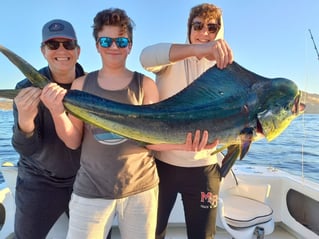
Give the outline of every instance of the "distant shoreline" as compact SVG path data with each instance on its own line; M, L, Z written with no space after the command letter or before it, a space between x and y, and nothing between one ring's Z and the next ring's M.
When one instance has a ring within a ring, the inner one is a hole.
M11 100L3 99L3 101L0 97L0 109L3 110L12 110L13 100Z

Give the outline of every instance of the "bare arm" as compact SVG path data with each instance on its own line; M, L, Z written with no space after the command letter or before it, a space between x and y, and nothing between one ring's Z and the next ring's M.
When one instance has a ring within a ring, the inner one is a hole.
M143 104L150 104L155 103L159 101L159 94L158 89L154 81L150 78L146 76L144 76L143 83L144 96L143 100Z

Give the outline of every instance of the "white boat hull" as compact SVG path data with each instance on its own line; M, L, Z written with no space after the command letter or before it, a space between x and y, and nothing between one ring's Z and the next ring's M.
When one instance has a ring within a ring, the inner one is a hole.
M319 215L319 184L301 178L276 169L263 167L257 167L245 165L235 165L234 172L238 180L244 182L254 182L254 184L269 184L271 188L268 200L269 204L274 211L273 218L276 225L275 230L272 234L265 236L265 238L284 238L319 239L319 227L317 219L317 215ZM15 167L2 167L1 171L4 176L6 183L0 191L0 219L4 217L4 224L0 231L0 238L10 238L13 232L14 212L15 208L14 199L16 175L17 171ZM184 217L181 200L179 197L176 204L170 219L170 223L168 231L169 239L186 238ZM50 232L47 239L61 239L65 238L68 224L68 218L63 214ZM216 239L227 238L231 238L225 230L218 228ZM117 224L116 219L114 223L115 228L112 232L112 239L120 238L119 232L116 226ZM4 210L1 210L2 206Z

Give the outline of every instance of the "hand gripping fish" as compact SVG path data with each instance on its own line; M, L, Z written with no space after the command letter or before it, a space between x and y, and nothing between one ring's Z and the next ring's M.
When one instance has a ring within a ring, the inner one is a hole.
M259 139L258 135L263 135L269 142L282 133L296 117L303 113L305 105L300 102L301 93L295 83L290 80L282 78L269 79L258 75L233 62L226 68L221 70L214 66L206 71L196 80L182 91L171 97L158 103L147 105L132 105L115 102L81 91L69 90L63 101L67 111L86 122L116 134L148 144L181 144L185 143L186 134L198 130L208 130L210 143L218 139L221 145L214 153L226 151L220 171L222 177L226 176L237 158L242 159L248 151L251 143ZM4 47L0 45L0 51L37 87L43 88L49 81L28 63L20 57ZM0 97L10 98L14 97L13 90L1 90Z

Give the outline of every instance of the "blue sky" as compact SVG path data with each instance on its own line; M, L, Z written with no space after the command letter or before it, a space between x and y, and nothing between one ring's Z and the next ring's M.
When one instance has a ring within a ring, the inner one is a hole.
M79 61L85 68L87 72L101 68L101 60L95 48L95 43L92 36L92 27L93 19L97 12L105 8L114 7L124 8L135 23L133 50L128 58L127 64L130 69L140 71L154 78L153 75L143 70L139 61L139 53L145 46L160 42L169 42L184 43L186 38L186 24L190 8L202 2L197 0L180 1L176 0L140 0L136 1L128 0L119 1L85 0L57 0L53 1L33 0L24 1L16 0L3 0L0 4L1 11L0 18L0 44L12 50L24 58L36 68L47 65L39 49L41 38L41 31L43 24L54 18L61 18L69 21L74 25L81 48L81 55ZM290 79L297 83L300 89L313 93L319 94L319 60L309 33L309 28L319 49L319 0L294 1L288 0L257 1L251 0L216 0L212 3L223 9L225 28L225 38L233 50L235 59L240 64L251 71L269 78L282 77ZM0 54L0 89L13 88L17 82L25 77L4 56Z

